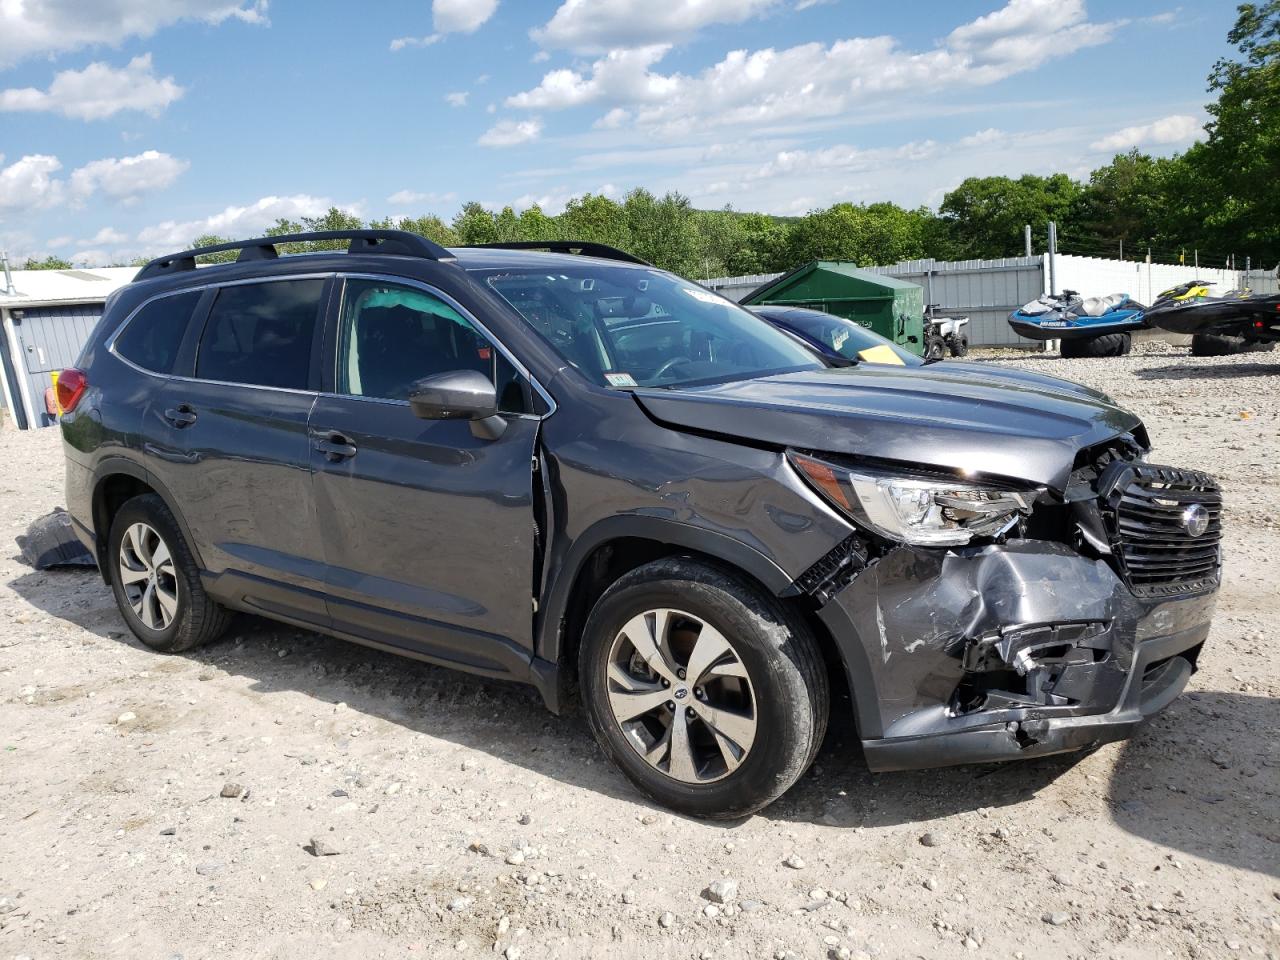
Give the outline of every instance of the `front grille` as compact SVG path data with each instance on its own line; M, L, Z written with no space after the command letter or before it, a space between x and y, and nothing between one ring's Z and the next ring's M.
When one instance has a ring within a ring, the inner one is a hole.
M1167 597L1203 592L1215 587L1219 581L1222 497L1216 482L1206 473L1134 462L1115 462L1106 468L1099 480L1099 492L1119 570L1135 595L1142 597ZM1197 516L1205 522L1203 530L1196 529Z

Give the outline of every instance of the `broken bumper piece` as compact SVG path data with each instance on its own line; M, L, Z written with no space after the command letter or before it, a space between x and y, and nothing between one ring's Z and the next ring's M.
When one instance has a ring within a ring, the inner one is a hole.
M822 608L820 615L844 649L866 759L871 770L897 770L1034 757L1088 748L1128 737L1142 720L1166 706L1184 690L1209 627L1215 594L1157 600L1137 598L1105 561L1087 559L1061 544L1043 541L1013 541L1003 545L948 551L897 548L863 570Z

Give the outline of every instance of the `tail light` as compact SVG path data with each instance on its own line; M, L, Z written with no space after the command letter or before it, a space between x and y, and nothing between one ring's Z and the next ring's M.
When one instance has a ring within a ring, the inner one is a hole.
M73 368L63 369L59 374L56 385L56 398L59 409L63 414L73 412L88 387L87 377L83 371Z

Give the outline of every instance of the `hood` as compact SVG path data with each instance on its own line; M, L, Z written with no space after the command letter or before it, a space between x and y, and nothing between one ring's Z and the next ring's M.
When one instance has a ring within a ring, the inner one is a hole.
M913 368L868 365L798 372L714 385L632 390L634 397L652 418L670 426L750 439L756 442L1012 478L1063 490L1079 450L1140 428L1141 421L1097 392L1050 377L984 365L948 362Z

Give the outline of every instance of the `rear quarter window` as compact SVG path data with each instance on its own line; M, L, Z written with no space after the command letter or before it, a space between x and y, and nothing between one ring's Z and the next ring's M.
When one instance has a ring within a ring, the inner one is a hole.
M200 290L165 296L147 303L132 318L116 338L114 348L117 354L134 364L147 370L161 374L171 374L189 323L201 296Z
M295 389L307 389L314 338L325 279L310 279L269 281L223 287L217 293L198 347L196 373L198 378L231 383Z

